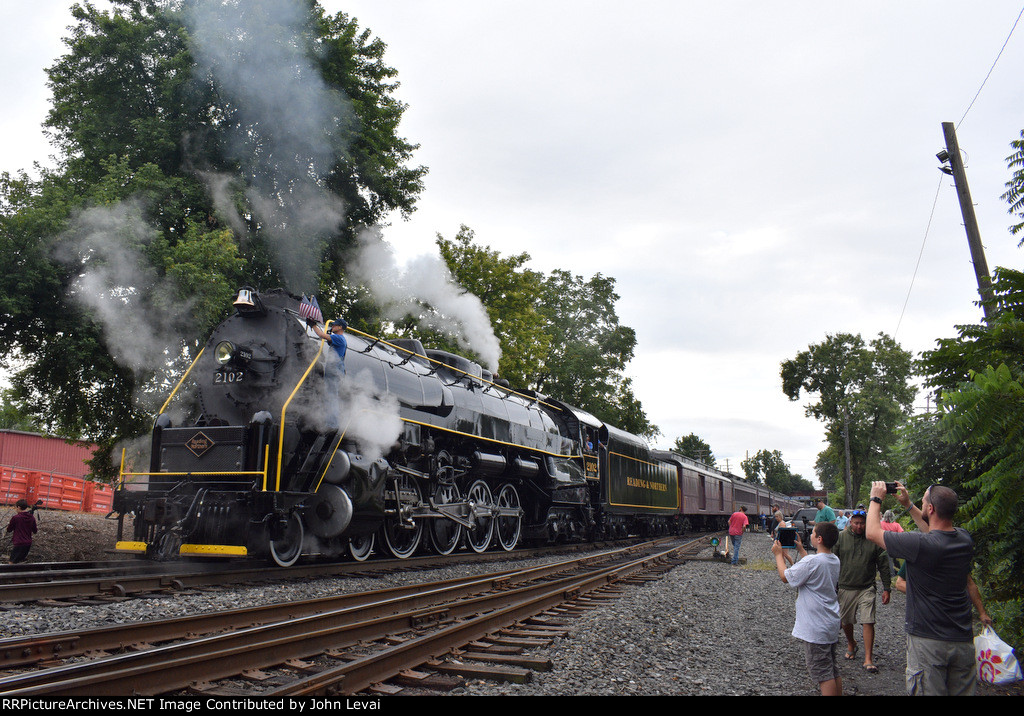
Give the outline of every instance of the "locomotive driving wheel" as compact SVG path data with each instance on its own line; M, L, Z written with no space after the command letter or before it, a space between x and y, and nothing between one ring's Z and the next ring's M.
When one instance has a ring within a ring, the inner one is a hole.
M472 505L470 518L474 522L474 526L467 531L467 541L470 547L474 552L483 553L490 547L494 530L494 521L492 516L493 498L490 488L484 480L477 480L471 484L467 492L467 498Z
M301 555L304 537L304 529L301 517L297 512L292 512L282 535L279 539L271 539L269 543L270 554L274 562L280 567L289 567L295 564Z
M350 538L348 546L349 552L353 559L360 562L367 560L373 551L375 543L375 535L371 533L372 534Z
M495 524L495 533L499 543L506 552L514 549L520 537L522 526L522 511L518 492L515 486L510 483L506 483L500 488L497 499L497 505L498 513Z
M424 530L424 523L411 518L412 512L422 505L422 493L416 480L408 475L399 474L389 480L389 487L385 489L385 510L386 516L381 531L388 551L397 558L404 559L411 557L415 553L421 542Z
M462 538L462 526L453 520L444 518L436 518L431 520L429 532L431 542L435 550L442 555L449 555L458 548ZM460 501L461 497L458 487L454 484L437 486L432 501L434 506L439 506Z

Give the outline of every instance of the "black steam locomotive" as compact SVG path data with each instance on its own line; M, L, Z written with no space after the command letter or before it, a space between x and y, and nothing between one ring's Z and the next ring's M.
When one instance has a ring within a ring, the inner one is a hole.
M424 349L417 339L386 341L350 331L343 380L332 384L325 374L325 345L307 326L297 297L281 290L262 293L243 289L235 303L236 312L216 329L155 421L149 471L122 470L113 505L122 520L117 549L163 559L184 556L257 556L287 567L304 555L336 557L346 551L359 561L376 550L404 559L424 549L447 555L464 546L478 553L496 547L511 551L517 544L675 533L692 526L716 526L733 510L732 478L677 456L656 457L644 441L558 400L508 386L475 363L452 353ZM730 483L729 502L686 505L686 470ZM187 379L196 387L176 424L167 408ZM123 517L133 514L133 535L124 535Z

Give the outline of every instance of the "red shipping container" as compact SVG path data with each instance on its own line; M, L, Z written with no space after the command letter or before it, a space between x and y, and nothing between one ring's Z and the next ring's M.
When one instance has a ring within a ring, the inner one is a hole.
M20 499L27 498L30 473L26 470L22 470L8 467L0 467L0 504L7 505L14 504Z
M88 481L86 484L86 494L85 511L87 512L106 515L111 511L113 502L113 489L109 485Z
M73 511L84 511L85 499L85 480L77 478L50 473L38 473L32 473L29 486L29 501L33 503L38 500L42 500L42 507L46 508Z

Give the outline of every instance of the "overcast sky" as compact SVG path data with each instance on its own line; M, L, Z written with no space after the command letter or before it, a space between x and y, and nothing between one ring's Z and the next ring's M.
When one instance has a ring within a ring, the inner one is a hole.
M1024 128L1024 28L1018 28L977 96L1024 4L1021 0L882 2L637 0L631 3L587 1L320 0L329 12L345 11L389 45L385 60L398 70L406 113L401 134L421 147L414 160L429 167L425 190L411 222L397 217L384 234L403 258L433 252L436 233L452 238L463 223L475 231L477 241L507 254L526 250L536 270L567 269L587 277L599 273L616 278L621 322L637 330L636 357L627 369L649 418L661 428L660 448L693 431L736 473L741 460L761 449L780 450L793 470L812 480L825 429L782 393L779 364L832 333L888 334L916 354L955 334L955 324L978 322L977 287L952 178L939 173L935 155L944 145L941 122L955 122L989 264L1020 267L1021 255L1003 199L1011 143ZM0 4L1 170L28 168L51 153L40 128L49 104L44 71L60 53L70 15L64 0L5 0Z

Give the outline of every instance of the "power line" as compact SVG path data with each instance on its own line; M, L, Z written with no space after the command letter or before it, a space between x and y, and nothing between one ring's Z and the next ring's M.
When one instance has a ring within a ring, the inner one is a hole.
M943 179L940 177L933 202L916 265L914 272L900 316L893 338L895 340L901 325L918 272L933 218L942 184Z
M942 177L940 177L921 247L913 275L893 338L895 339L901 325L918 272L933 218L942 182ZM999 61L1024 13L1024 7L1022 7L1007 37L977 91L956 126L959 127L969 113Z
M980 86L957 125L957 129L964 120L983 89L1010 40L1022 16L1024 16L1024 8L1022 8L1015 21L1007 37Z

